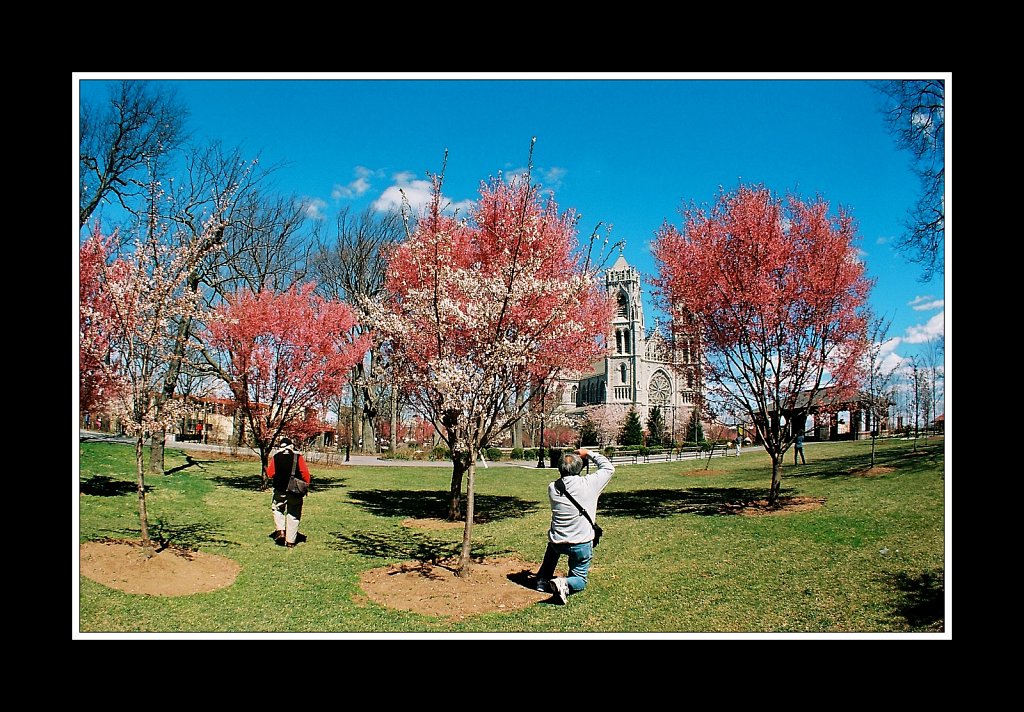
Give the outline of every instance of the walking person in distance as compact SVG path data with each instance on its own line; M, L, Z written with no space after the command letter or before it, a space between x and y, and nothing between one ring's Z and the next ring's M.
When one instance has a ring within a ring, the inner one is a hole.
M272 503L272 510L275 527L274 541L291 549L296 545L303 504L303 495L289 492L287 488L292 474L301 479L308 485L311 481L308 466L303 456L295 451L291 440L285 436L280 442L280 448L271 459L266 474L272 481L273 490Z
M797 465L797 457L801 460L802 464L806 464L806 460L804 454L804 435L800 433L796 435L794 442L794 465Z

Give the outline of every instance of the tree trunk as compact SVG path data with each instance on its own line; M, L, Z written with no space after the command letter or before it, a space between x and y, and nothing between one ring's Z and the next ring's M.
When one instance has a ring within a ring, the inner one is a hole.
M476 450L470 447L467 483L466 510L466 519L461 553L455 574L461 578L469 578L471 574L471 540L474 516L475 500L474 494Z
M512 447L523 449L523 423L522 418L516 420L512 427ZM516 405L518 413L524 413L524 397L522 391L519 391L516 396Z
M872 468L875 466L876 456L876 437L872 434L871 443L871 454L870 465Z
M397 411L398 405L398 391L394 384L391 388L391 423L390 446L390 452L393 453L397 451L398 433L398 415Z
M716 444L712 442L711 446L705 467L705 471L708 469L715 450Z
M148 530L148 517L146 507L144 475L144 456L143 435L141 432L136 438L137 491L142 544L144 553L147 558L153 555L153 549Z
M240 411L236 411L234 418L235 424L235 444L238 448L244 446L246 436L245 429L246 422L245 417L241 415Z
M269 485L268 471L270 455L270 451L261 449L260 453L261 467L261 482L260 487L261 491L265 491Z
M191 318L184 318L178 324L174 351L171 357L168 371L165 377L162 391L156 395L158 410L162 410L162 404L173 398L185 353L185 349L192 322ZM159 474L165 470L164 449L165 438L161 437L158 447L156 439L156 432L151 442L150 462L149 467L151 473ZM198 291L199 281L197 276L193 273L189 280L189 288L194 292ZM165 431L158 434L164 437Z
M375 453L379 452L374 424L369 417L364 417L363 428L363 433L364 451L369 445L368 452Z
M453 465L453 471L450 490L450 497L448 514L447 518L451 521L458 521L461 517L460 504L462 480L465 473L471 468L473 464L468 452L453 452L451 453Z
M352 411L351 437L353 449L358 452L363 452L363 444L360 442L362 429L363 411L361 403L361 390L356 381L355 374L353 374L353 380L351 385Z
M780 457L776 454L772 452L772 481L768 499L768 507L774 507L778 500L781 487L781 478Z
M152 435L150 443L150 451L149 472L152 474L163 474L164 470L164 457L166 430L162 429Z
M343 436L344 432L343 421L343 411L342 398L339 394L337 405L337 410L336 435L335 444L339 452L343 447Z

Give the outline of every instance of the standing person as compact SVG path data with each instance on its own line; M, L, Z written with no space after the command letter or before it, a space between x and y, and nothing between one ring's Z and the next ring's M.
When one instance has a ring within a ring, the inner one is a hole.
M563 453L559 466L560 478L548 485L548 492L552 514L545 555L537 576L536 587L538 591L551 591L561 604L565 604L570 594L580 592L586 587L593 551L594 528L570 499L559 491L559 482L589 514L591 520L595 520L598 499L614 473L614 465L600 453L581 448L574 453ZM558 561L563 554L568 557L568 577L553 577ZM592 458L599 468L595 472L581 476L584 465Z
M804 454L804 435L801 433L796 435L794 442L794 465L797 465L797 456L802 462L802 464L806 464L806 460Z
M287 437L280 440L280 448L268 464L267 475L272 481L273 486L272 509L275 526L275 540L277 544L292 548L296 545L303 503L303 496L287 492L288 482L292 473L293 460L297 459L295 470L296 476L300 476L308 485L312 480L304 457L294 450L291 440Z

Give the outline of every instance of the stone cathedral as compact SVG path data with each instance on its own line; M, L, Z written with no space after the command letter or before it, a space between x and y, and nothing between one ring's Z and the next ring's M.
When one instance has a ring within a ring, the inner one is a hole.
M645 428L651 406L661 406L667 432L677 441L684 440L685 429L693 409L698 386L697 353L692 339L677 337L673 348L671 337L656 326L649 331L645 324L641 274L620 254L616 261L605 273L605 290L615 298L616 308L608 337L610 352L603 360L594 364L591 373L581 375L580 380L565 380L562 384L562 411L581 414L595 405L618 406L623 416L634 405Z

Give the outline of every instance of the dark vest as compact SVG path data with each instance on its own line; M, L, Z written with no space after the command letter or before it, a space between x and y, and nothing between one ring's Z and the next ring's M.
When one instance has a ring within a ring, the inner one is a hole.
M286 490L291 475L293 458L298 456L291 452L280 452L274 455L274 466L273 489L282 492ZM296 476L301 477L297 464L296 465Z

